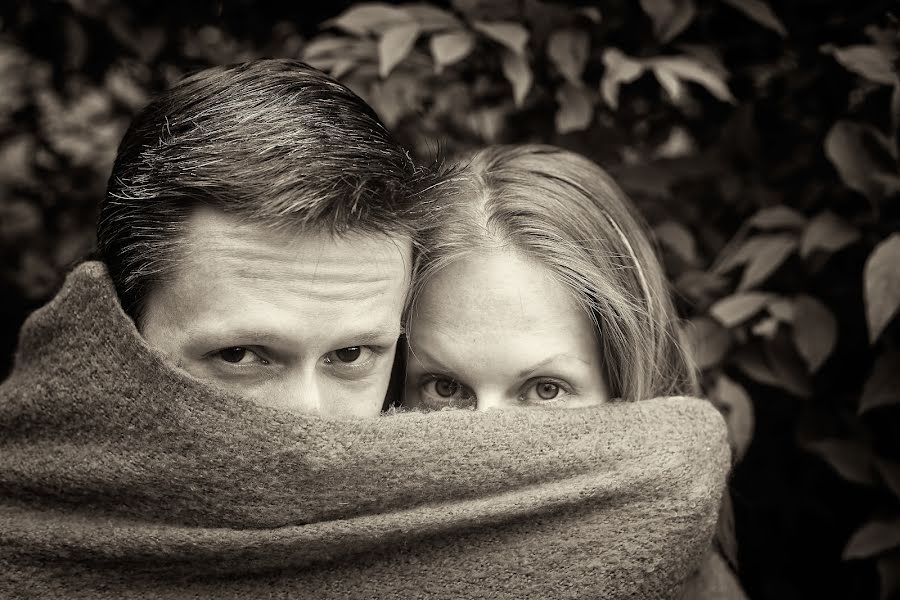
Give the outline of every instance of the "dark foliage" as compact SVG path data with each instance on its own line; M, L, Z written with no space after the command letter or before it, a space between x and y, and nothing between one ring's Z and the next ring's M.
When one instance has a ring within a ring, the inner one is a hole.
M766 3L761 0L611 0L598 9L586 3L552 3L535 0L457 0L432 4L296 3L292 7L256 2L157 3L73 0L52 3L22 2L0 8L0 243L3 308L0 373L7 371L18 328L26 313L49 298L68 266L92 248L97 209L118 141L133 112L152 94L194 69L261 56L299 57L336 75L367 99L405 142L422 156L493 142L544 141L581 151L609 169L642 208L657 238L710 394L728 417L738 463L733 483L743 582L753 598L872 598L900 593L900 350L900 171L898 165L900 12L893 1Z

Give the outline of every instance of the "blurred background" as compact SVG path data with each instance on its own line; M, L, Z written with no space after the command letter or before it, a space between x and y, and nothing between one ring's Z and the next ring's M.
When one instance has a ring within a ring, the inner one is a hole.
M421 158L495 142L547 142L582 152L609 170L641 208L658 242L709 395L727 417L738 462L732 480L741 580L752 598L900 598L900 318L900 171L898 165L900 10L896 1L796 0L610 0L596 3L529 0L459 0L425 3L196 1L192 2L70 0L2 3L0 21L0 378L9 372L19 328L27 314L51 297L68 268L92 249L96 216L119 140L133 113L155 92L204 67L265 56L299 58L336 76L372 104L401 140Z

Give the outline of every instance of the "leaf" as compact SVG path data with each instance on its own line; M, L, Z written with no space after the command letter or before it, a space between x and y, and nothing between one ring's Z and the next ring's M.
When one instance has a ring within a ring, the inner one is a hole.
M668 139L654 149L653 154L654 157L666 159L676 159L696 154L697 150L696 144L694 140L684 127L676 126L670 130Z
M763 346L767 364L776 377L778 386L797 396L805 398L811 396L812 392L810 379L802 360L795 350L792 343L786 336L776 335Z
M641 6L644 11L653 21L655 35L663 43L669 42L690 25L696 14L696 9L693 0L640 0Z
M704 370L718 366L725 356L731 344L731 336L728 330L724 328L715 321L706 317L700 317L691 320L684 325L683 334L690 349L697 367Z
M742 290L750 288L762 282L778 268L797 247L798 243L797 238L792 235L771 235L760 247L758 252L751 257L743 273L738 289Z
M875 459L876 466L878 471L886 485L897 498L900 499L900 464L881 459Z
M877 483L877 475L875 470L871 451L861 443L853 440L827 439L807 444L807 449L823 458L827 463L845 479L858 484L873 485Z
M707 45L701 44L696 44L680 43L675 47L698 60L714 72L723 77L727 77L729 73L723 62L718 50Z
M877 561L881 590L880 595L881 600L896 600L897 592L900 591L900 552L894 551L880 556Z
M873 409L887 406L900 405L900 354L899 350L890 350L883 353L877 358L865 384L859 403L859 413L861 414Z
M732 328L742 323L760 311L772 296L767 293L754 291L734 294L717 301L710 309L710 314L727 327Z
M364 65L368 66L372 64L372 59L377 53L376 41L368 38L359 39L345 36L322 35L315 38L303 47L303 60L319 70L330 71L332 77L339 78L356 67Z
M778 334L780 321L772 316L768 316L757 322L750 328L753 334L766 339L772 339Z
M334 79L339 79L352 70L358 63L356 58L348 58L346 59L339 59L333 63L330 69L330 74Z
M752 259L768 241L772 236L766 235L750 236L742 242L739 246L728 254L718 259L718 264L713 268L716 273L723 274L739 266L744 265Z
M405 10L387 4L374 2L358 4L348 9L337 17L324 22L323 27L335 27L359 36L371 33L379 33L393 25L412 21L411 17Z
M726 410L723 410L728 428L730 440L734 449L735 457L737 460L744 455L752 440L754 427L754 415L753 406L749 395L741 385L724 375L719 375L712 395L719 405Z
M578 8L578 14L582 15L594 23L600 23L602 20L602 15L599 9L596 8L596 7L590 6Z
M35 138L31 135L24 134L15 136L9 136L0 146L0 184L28 184L34 177L32 163L35 152ZM0 230L16 227L14 225L4 223ZM0 206L6 208L10 203L5 197ZM8 241L0 237L4 243Z
M63 54L66 68L73 71L79 70L83 67L85 60L88 55L89 41L88 35L78 19L66 14L62 21L65 52Z
M760 383L774 387L780 387L781 384L778 377L762 354L757 349L753 349L745 346L734 355L734 361L738 368L752 379Z
M651 63L650 67L654 75L661 86L666 92L674 104L679 105L683 103L685 91L684 86L681 81L675 74L664 68L655 66Z
M693 82L702 86L714 96L722 101L734 104L736 102L722 76L695 58L684 55L672 57L663 57L652 59L651 66L660 82L665 87L661 73L671 74L681 80ZM677 96L667 89L673 97L673 100L677 100Z
M831 311L823 304L813 297L802 295L797 298L795 303L794 340L796 347L811 373L815 373L821 366L832 352L837 340L837 323Z
M727 3L758 23L778 33L783 37L787 37L787 30L778 18L762 0L723 0Z
M13 281L20 289L28 300L37 300L47 298L59 284L62 273L53 264L51 260L33 250L27 250L21 259L18 271L13 274Z
M808 224L802 236L800 247L800 255L805 258L818 249L830 254L839 250L851 244L860 238L859 231L829 211L824 211L813 218Z
M782 322L789 323L793 323L795 316L795 311L794 302L786 298L776 298L767 304L768 311L773 317Z
M798 229L803 227L807 221L804 216L792 208L782 205L779 205L759 210L754 216L749 219L748 224L762 230L783 229Z
M844 120L840 120L833 125L825 139L825 153L846 185L850 188L861 193L871 199L878 199L883 193L884 184L872 176L882 170L883 157L876 155L874 144L885 144L880 133L872 127ZM881 149L887 151L887 147Z
M667 221L653 228L653 232L658 240L665 246L671 250L684 261L690 264L694 264L698 261L698 257L695 239L690 231L683 225L675 221Z
M644 73L645 67L642 63L629 57L616 48L609 48L604 52L602 60L605 66L605 71L601 83L601 94L607 105L614 109L618 109L618 94L620 85L634 82Z
M501 66L503 74L512 86L514 103L517 107L521 107L532 85L533 79L533 75L525 55L515 53L504 48L501 59Z
M398 64L409 54L421 32L421 28L418 23L402 23L386 29L379 39L378 47L379 65L379 75L383 78L387 77L394 68Z
M342 51L352 44L352 39L343 36L323 35L317 37L309 42L304 46L302 56L305 61Z
M866 260L864 272L866 313L870 343L874 343L895 315L900 307L900 234L894 233L878 244Z
M425 3L418 4L409 4L403 5L403 9L419 24L423 32L431 32L444 31L450 29L458 29L463 26L462 22L450 12Z
M846 560L853 559L863 559L872 557L894 548L900 546L900 519L873 519L867 523L853 534L844 549L842 558Z
M488 22L480 21L476 21L472 24L473 28L517 54L524 54L525 49L529 36L528 30L518 23L501 21Z
M430 40L430 48L435 65L437 71L441 71L444 67L451 65L463 59L471 53L475 43L475 38L470 32L463 30L457 30L432 36Z
M105 24L119 43L135 52L140 58L142 64L151 64L165 46L167 39L167 31L163 27L149 26L145 23L138 27L132 26L125 17L127 13L116 11L111 11L106 14Z
M891 99L891 118L892 130L895 136L900 132L900 78L898 78L893 87Z
M394 127L401 117L413 113L420 108L422 95L421 82L418 78L405 73L400 70L383 80L376 80L371 89L371 95L368 99L379 115L389 127Z
M879 47L872 45L855 45L842 48L827 46L823 48L823 52L830 52L841 65L848 70L876 83L888 85L894 85L896 81L895 70L892 66L890 57Z
M592 95L585 88L565 82L557 89L556 98L559 106L555 116L555 126L557 132L563 134L586 129L592 123L594 110Z
M721 297L728 284L727 280L713 272L694 270L687 270L676 279L676 287L679 293L695 304L705 305L713 299Z
M467 116L467 120L470 126L485 142L490 143L496 142L505 125L506 111L502 106L493 106L481 108L471 112Z
M567 81L574 85L583 85L581 78L588 58L590 42L587 33L578 29L568 28L554 31L549 38L547 48L547 54L551 61Z

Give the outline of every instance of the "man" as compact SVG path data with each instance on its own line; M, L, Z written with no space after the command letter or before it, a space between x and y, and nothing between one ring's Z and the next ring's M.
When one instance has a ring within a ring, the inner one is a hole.
M416 167L368 106L347 88L304 64L289 60L262 60L240 65L209 69L185 80L159 96L137 115L121 144L100 215L98 246L123 305L148 343L193 376L266 405L338 416L374 416L381 410L389 383L411 269L417 195L429 182L429 173Z

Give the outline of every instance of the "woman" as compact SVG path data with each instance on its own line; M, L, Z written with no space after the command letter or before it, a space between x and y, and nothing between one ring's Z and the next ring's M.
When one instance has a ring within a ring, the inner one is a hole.
M582 407L614 400L633 401L663 396L697 395L699 388L691 357L678 340L675 314L664 273L632 204L606 173L585 157L549 146L496 146L477 152L458 173L455 191L443 205L434 208L434 220L426 235L407 321L409 349L404 403L412 408L439 409L447 407L489 408L535 406ZM742 597L724 562L713 556L714 569L723 579L706 583L708 595Z

